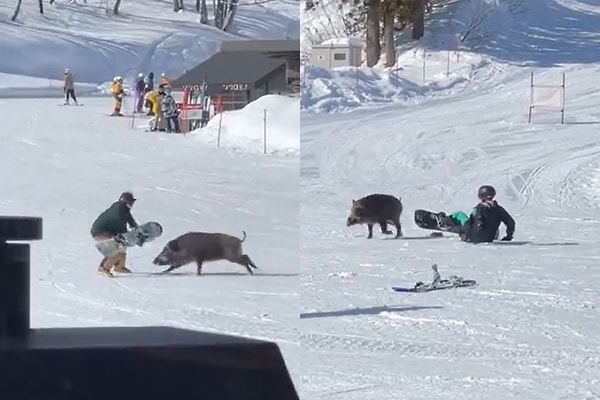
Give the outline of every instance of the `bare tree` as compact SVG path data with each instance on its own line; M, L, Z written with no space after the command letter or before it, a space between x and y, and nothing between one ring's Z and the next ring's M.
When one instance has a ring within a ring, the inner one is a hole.
M367 14L366 39L366 49L367 67L372 67L378 62L381 55L380 30L380 0L366 0Z
M22 4L22 0L18 0L17 5L15 9L14 13L11 19L14 22L17 18L20 11L21 5Z
M113 9L113 14L115 15L119 15L119 8L121 4L121 0L116 0Z
M196 12L200 13L200 23L204 24L208 24L208 12L206 2L206 0L196 0Z
M413 15L412 38L413 39L420 39L424 34L424 28L425 6L425 0L416 0L416 8Z
M382 5L383 33L384 51L386 56L385 67L393 67L396 63L395 32L394 25L398 4L397 0L383 0Z
M184 10L183 0L173 0L173 11L176 12L181 11L179 10Z

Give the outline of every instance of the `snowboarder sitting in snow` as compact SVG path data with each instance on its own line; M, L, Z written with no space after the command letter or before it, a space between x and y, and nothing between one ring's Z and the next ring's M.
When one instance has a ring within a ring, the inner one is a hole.
M480 203L474 207L469 215L461 211L454 212L449 215L443 212L438 213L438 224L442 229L458 233L463 241L474 243L491 242L498 238L500 224L504 223L506 227L506 235L500 240L505 241L512 241L516 223L512 217L494 198L496 194L495 188L489 185L482 185L478 191L478 196Z
M127 224L133 229L139 226L131 214L131 210L136 200L131 192L123 192L118 201L113 203L110 207L101 213L94 222L90 231L92 236L96 242L112 239L128 231ZM131 272L126 266L126 247L120 244L115 255L108 257L104 257L99 266L98 272L111 277L114 267L114 272L127 273ZM143 244L143 238L140 238L138 245Z

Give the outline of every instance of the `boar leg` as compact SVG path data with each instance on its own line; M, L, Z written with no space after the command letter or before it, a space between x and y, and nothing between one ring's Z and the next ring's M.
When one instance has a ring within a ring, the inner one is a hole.
M368 237L366 238L371 239L373 236L373 225L372 223L368 223L367 225L368 229Z
M378 222L379 226L380 224L381 232L384 234L392 234L393 232L389 230L388 229L387 224L387 220L383 220L383 219Z
M239 264L245 267L250 274L254 273L252 269L253 268L257 269L257 267L252 261L248 255L242 254L237 262Z
M165 270L161 272L161 274L168 273L183 266L183 264L172 264Z
M396 226L397 232L395 238L399 238L404 236L403 235L401 224L397 218L394 222L395 228Z
M202 271L202 267L203 263L204 260L200 258L197 258L196 261L197 266L196 271L197 275L201 275Z

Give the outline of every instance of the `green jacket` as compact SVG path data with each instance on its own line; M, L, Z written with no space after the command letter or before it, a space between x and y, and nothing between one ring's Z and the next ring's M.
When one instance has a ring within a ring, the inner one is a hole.
M464 226L464 225L469 219L469 215L468 215L462 211L456 211L451 214L451 216L460 226ZM474 215L475 211L474 207L469 214Z
M114 202L109 208L102 212L94 222L91 229L91 235L94 236L101 234L106 234L113 236L117 234L128 232L127 225L128 225L132 228L138 227L135 220L132 216L129 209L125 203L119 202Z

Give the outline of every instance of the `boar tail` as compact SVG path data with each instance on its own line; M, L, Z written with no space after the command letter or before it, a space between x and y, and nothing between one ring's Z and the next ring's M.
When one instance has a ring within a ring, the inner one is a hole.
M247 236L245 230L244 232L242 229L243 237L240 241L240 242L244 242L244 240L245 240Z

